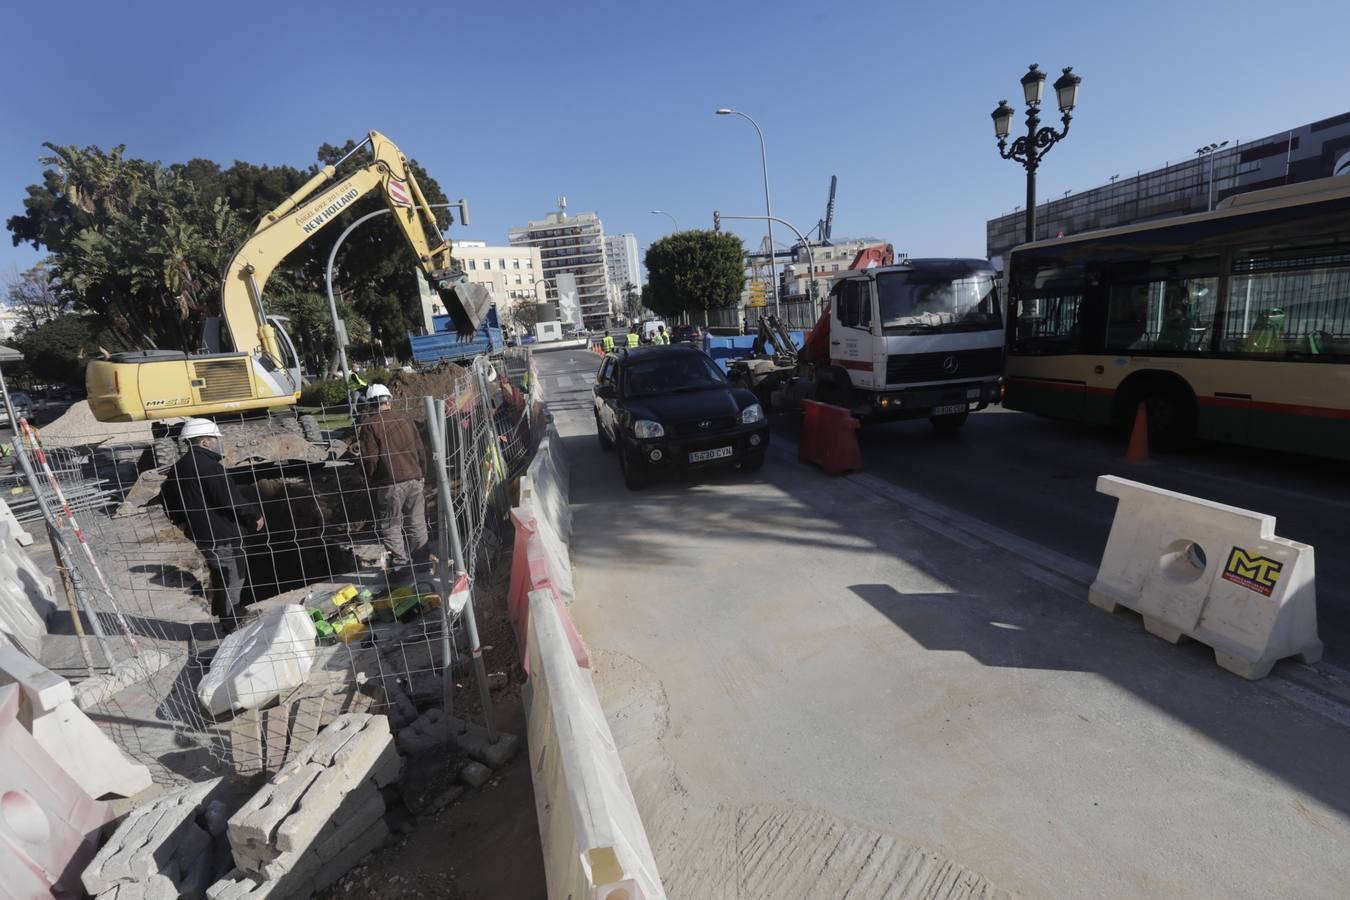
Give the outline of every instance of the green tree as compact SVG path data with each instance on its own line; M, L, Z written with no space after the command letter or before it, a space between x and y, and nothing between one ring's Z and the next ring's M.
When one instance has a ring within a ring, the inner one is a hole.
M219 314L219 294L225 266L257 222L313 175L319 167L262 166L238 161L226 169L204 158L170 165L126 157L122 145L109 150L47 144L42 183L28 186L23 213L7 219L14 245L26 243L49 253L49 280L61 304L93 314L110 350L150 347L196 348L203 317ZM421 319L416 262L391 217L384 215L353 233L340 254L336 279L346 295L354 298L347 328L354 341L377 320L388 344L392 334L406 347L405 333ZM296 309L287 299L322 287L327 256L337 235L357 217L382 206L383 200L373 192L291 253L262 288L269 313ZM430 203L446 202L440 186L414 161L409 163ZM351 140L339 148L325 143L318 151L320 163L333 163L356 145ZM369 159L358 153L338 169L339 180ZM448 210L437 212L442 228L449 222Z
M16 335L15 346L24 354L24 365L37 381L45 383L72 384L82 381L83 358L91 341L90 318L77 313L62 313L34 327L21 329Z
M660 315L672 316L728 307L738 302L743 285L744 249L740 238L733 234L703 230L692 230L668 235L651 244L644 257L649 279L641 298L642 305Z
M17 313L18 327L28 329L35 328L68 311L69 302L52 282L51 270L46 263L40 263L22 272L16 272L9 278L5 287L5 304Z
M331 373L337 369L336 346L331 315L326 297L315 292L296 292L271 296L269 303L269 310L288 319L287 330L295 343L305 370L318 373ZM352 342L368 341L371 325L344 299L337 299L338 313L345 323Z

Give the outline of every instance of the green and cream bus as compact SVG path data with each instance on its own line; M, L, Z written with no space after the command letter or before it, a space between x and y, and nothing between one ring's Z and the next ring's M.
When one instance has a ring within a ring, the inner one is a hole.
M1342 176L1233 196L1214 211L1023 245L1012 251L1006 267L1009 299L1006 406L1051 417L1127 427L1143 403L1154 446L1180 446L1196 438L1350 459L1350 177Z

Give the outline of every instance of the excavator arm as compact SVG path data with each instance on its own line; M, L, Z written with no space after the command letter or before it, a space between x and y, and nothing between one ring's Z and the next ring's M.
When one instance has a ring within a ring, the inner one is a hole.
M469 283L451 254L451 242L441 239L434 215L404 155L394 143L378 132L372 130L361 147L369 145L373 160L333 186L323 189L336 175L336 166L327 166L265 216L230 261L222 289L222 316L235 350L270 357L275 361L283 359L275 328L269 323L262 295L268 279L283 259L361 198L376 190L381 192L431 287L437 290L461 337L473 335L490 305L490 296Z

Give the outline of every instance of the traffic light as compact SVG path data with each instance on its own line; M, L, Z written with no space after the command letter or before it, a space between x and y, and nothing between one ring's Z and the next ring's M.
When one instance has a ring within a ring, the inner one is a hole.
M720 232L720 228L721 218L719 211L713 211L713 222L714 228L712 229L716 232Z

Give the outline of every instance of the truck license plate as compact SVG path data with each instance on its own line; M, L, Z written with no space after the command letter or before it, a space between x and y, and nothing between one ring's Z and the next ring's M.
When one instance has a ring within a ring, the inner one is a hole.
M933 415L947 415L965 412L968 408L966 404L949 405L939 406L934 409Z
M709 450L692 452L689 455L689 463L695 463L717 459L732 457L734 451L731 446Z

